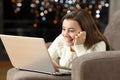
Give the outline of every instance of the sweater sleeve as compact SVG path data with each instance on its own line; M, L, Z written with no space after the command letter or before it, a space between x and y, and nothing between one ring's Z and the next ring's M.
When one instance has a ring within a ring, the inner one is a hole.
M106 51L106 45L104 41L101 41L99 42L94 45L89 49L88 50L85 48L83 44L79 45L75 45L74 48L75 46L76 55L79 56L83 55L87 53L97 52L102 51Z
M104 41L100 41L102 42L99 42L92 46L92 51L95 52L102 51L106 51L106 45Z
M52 43L48 49L48 53L49 52L51 57L53 60L57 60L60 55L61 55L60 52L61 49L60 49L63 43L62 40L63 42L62 37L62 35L60 34Z
M75 46L76 55L79 56L80 56L86 53L86 49L85 49L83 44L79 45L75 45L74 48Z

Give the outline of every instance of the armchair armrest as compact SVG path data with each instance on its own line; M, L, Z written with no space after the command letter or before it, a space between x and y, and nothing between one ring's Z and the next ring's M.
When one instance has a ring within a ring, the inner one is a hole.
M9 69L7 73L6 80L71 80L71 76L66 75L62 76L57 76L46 74L34 72L27 71L19 70L15 68L10 68L12 69Z
M72 80L119 80L120 78L120 51L107 51L105 52L98 52L87 54L84 55L77 58L73 61L72 74Z

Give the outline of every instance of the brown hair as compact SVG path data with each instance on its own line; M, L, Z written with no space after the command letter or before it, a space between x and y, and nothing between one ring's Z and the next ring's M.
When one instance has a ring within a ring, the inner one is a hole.
M106 44L106 50L111 50L111 48L108 41L107 40L103 34L99 31L95 22L93 18L89 13L88 15L88 12L83 9L80 10L78 11L79 10L70 12L69 13L65 15L62 19L62 21L65 19L69 19L74 20L78 22L80 26L83 31L86 31L86 39L84 44L85 48L89 49L90 48L96 43L102 41L104 41Z

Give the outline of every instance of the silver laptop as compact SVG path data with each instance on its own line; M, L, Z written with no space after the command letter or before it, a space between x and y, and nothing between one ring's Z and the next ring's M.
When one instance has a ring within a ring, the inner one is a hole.
M56 72L55 67L54 69L53 63L49 54L45 42L43 38L29 37L22 36L6 35L0 35L1 41L2 41L8 55L11 62L14 67L18 69L23 70L38 72L50 74L55 75L67 75L65 74L69 75L71 74L71 70L67 69L68 70L61 70Z

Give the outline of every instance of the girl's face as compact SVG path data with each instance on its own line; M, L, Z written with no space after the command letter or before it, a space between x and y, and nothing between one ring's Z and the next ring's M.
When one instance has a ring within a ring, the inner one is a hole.
M68 19L64 19L66 20L63 20L62 27L62 34L66 43L67 46L73 46L74 45L75 37L75 36L83 30L81 28L77 21Z

